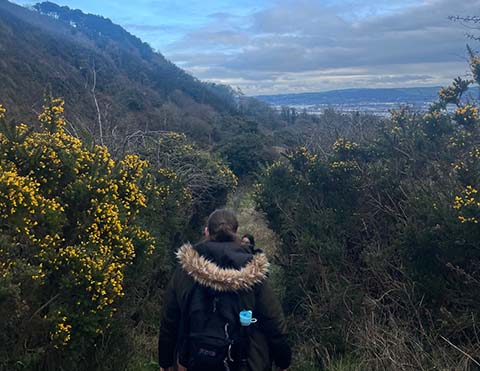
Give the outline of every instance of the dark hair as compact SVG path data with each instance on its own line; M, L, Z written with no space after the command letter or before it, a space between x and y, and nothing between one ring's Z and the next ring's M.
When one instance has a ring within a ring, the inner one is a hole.
M219 209L211 213L208 219L207 226L208 231L209 235L208 239L212 241L222 242L229 241L233 241L237 240L236 234L238 227L238 221L235 215L232 211L225 209Z
M244 234L241 239L247 238L249 241L251 246L255 246L255 240L253 235L246 233L248 234Z

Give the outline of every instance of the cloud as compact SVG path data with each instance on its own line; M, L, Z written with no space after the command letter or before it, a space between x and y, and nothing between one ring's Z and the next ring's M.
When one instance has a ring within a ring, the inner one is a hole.
M462 24L449 21L448 15L479 15L480 0L244 0L240 2L231 0L218 0L214 2L191 0L180 2L173 0L139 0L133 3L120 0L57 0L62 4L109 17L149 43L169 59L200 79L228 83L239 87L248 94L318 91L337 88L430 85L443 85L467 71L465 33L469 31ZM28 0L14 0L22 4Z
M211 14L212 21L188 33L179 41L170 45L164 52L173 61L181 61L183 67L195 74L198 78L234 83L248 93L277 93L289 91L320 90L341 87L372 86L411 86L415 84L444 84L467 69L465 58L465 29L459 24L450 22L446 17L457 14L464 15L474 14L480 7L480 0L457 2L445 0L379 1L373 6L371 1L321 2L314 0L279 0L268 7L239 18L227 13ZM362 73L357 75L344 72L362 68ZM423 71L428 65L428 71Z
M134 31L147 32L153 33L158 32L170 31L178 29L178 27L169 25L156 25L142 24L128 23L124 23L122 26L128 30Z
M222 22L237 18L238 16L234 14L226 12L216 12L209 14L208 17L216 21L218 21Z
M451 71L465 71L465 62L451 62L449 63L433 63L387 66L375 66L360 68L349 68L283 73L266 73L234 71L218 68L205 70L197 69L193 70L196 75L204 74L208 80L217 81L239 87L245 92L254 95L287 92L307 92L340 89L356 87L380 87L435 86L442 85L450 81L453 76ZM436 73L431 74L432 70Z

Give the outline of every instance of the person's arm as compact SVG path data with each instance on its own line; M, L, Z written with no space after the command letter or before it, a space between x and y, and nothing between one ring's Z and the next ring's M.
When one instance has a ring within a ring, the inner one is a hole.
M175 287L179 278L180 271L177 269L169 283L166 290L163 311L160 326L158 346L158 354L160 367L166 370L173 368L175 361L175 350L177 342L179 324L181 313L180 306L178 302Z
M287 328L283 312L281 305L267 280L258 288L256 305L257 315L261 327L268 339L272 356L277 367L281 370L285 370L290 367L292 355L290 346L289 346L287 338Z

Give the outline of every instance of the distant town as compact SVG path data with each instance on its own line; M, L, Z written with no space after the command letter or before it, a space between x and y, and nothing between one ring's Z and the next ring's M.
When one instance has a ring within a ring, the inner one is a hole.
M320 114L329 108L344 112L359 112L382 116L387 116L391 110L406 106L421 112L425 112L429 107L431 103L437 100L440 86L432 87L368 89L354 89L338 90L323 92L294 94L264 95L255 97L279 109L283 106L288 106L296 109L300 112L306 112L310 114ZM469 92L465 99L470 99L478 96L478 89Z

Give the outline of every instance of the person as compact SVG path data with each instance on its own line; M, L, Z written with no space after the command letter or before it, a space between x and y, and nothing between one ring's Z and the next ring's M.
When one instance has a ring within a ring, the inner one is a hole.
M242 244L250 245L253 248L255 248L255 240L253 235L246 233L248 234L244 234L241 239Z
M281 306L270 285L268 277L269 262L264 253L253 254L250 248L243 245L237 236L238 222L233 212L225 209L221 209L213 212L209 217L205 231L206 239L195 245L185 244L177 252L178 266L166 290L163 312L160 324L158 351L160 370L165 371L198 369L191 365L205 361L197 361L191 357L212 358L222 352L215 349L198 346L200 322L206 323L226 308L240 308L240 319L227 316L232 321L225 325L226 338L230 339L227 329L234 328L238 341L230 343L224 363L219 369L228 370L271 371L274 362L278 370L287 370L291 362L291 350L288 343L285 319ZM206 318L195 316L194 308L207 307L206 303L214 308ZM246 327L242 315L246 313L250 315ZM216 313L217 300L220 300L220 309ZM209 371L212 367L203 366L204 371ZM234 300L238 301L238 307L234 305ZM204 297L203 302L196 297Z

